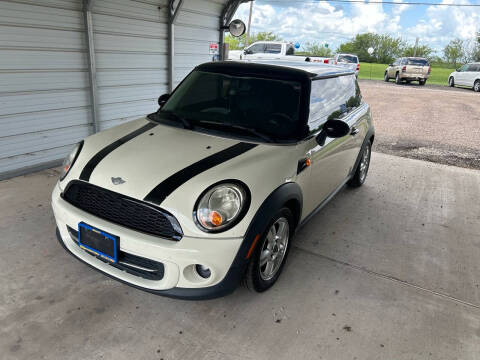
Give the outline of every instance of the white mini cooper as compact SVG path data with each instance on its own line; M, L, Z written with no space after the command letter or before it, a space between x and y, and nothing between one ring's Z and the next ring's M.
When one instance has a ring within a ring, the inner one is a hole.
M211 62L196 67L171 94L160 96L158 112L93 135L78 144L64 162L63 173L52 194L52 204L57 225L57 237L66 250L85 263L116 279L149 292L178 298L199 299L218 297L232 292L241 280L250 288L261 293L276 282L284 266L295 231L346 184L356 187L362 185L367 175L374 133L369 107L362 99L354 73L344 68L322 65L281 62Z

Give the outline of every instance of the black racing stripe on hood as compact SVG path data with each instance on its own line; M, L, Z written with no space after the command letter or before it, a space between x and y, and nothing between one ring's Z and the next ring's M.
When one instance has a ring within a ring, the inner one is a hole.
M257 146L257 144L245 143L242 142L237 144L209 156L181 170L169 177L154 188L143 200L159 205L174 191L183 184L197 175L207 170L236 157L248 151Z
M89 181L91 175L94 170L99 163L109 154L122 145L143 133L150 130L158 124L150 122L149 123L134 131L126 135L107 146L101 150L89 160L82 171L80 176L80 180Z

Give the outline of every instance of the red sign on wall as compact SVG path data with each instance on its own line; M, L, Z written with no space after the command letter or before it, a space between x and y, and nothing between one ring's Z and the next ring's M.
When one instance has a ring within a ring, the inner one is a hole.
M210 43L209 46L209 53L212 55L218 55L219 50L218 47L218 43Z

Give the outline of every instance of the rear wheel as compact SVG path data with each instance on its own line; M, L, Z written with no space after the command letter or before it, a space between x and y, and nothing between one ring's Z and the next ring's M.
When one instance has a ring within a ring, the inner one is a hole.
M450 87L454 87L455 86L454 79L455 78L451 77L449 79L449 85Z
M294 222L292 212L287 208L282 208L272 218L266 231L258 242L252 257L248 265L244 280L244 283L249 290L258 292L262 292L270 288L277 280L283 268L289 251L291 239L294 233Z
M424 84L425 86L426 80L427 79L423 79L419 80L419 85L423 86Z
M388 72L385 72L384 79L385 82L389 82L389 79Z
M480 80L476 80L474 84L474 88L473 86L474 91L479 92L480 92Z
M402 82L402 81L398 72L396 73L395 82L397 84L401 84Z
M360 187L365 181L368 173L370 161L371 153L371 144L370 139L362 150L361 158L354 175L351 180L347 183L350 187Z

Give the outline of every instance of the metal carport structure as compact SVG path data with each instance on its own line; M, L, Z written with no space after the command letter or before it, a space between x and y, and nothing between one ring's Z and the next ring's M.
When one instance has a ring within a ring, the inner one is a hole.
M73 144L90 134L142 116L155 110L158 96L172 89L196 64L213 60L209 50L209 43L218 43L221 50L224 37L224 27L228 24L239 4L248 0L10 0L1 0L0 5L0 179L59 164Z

